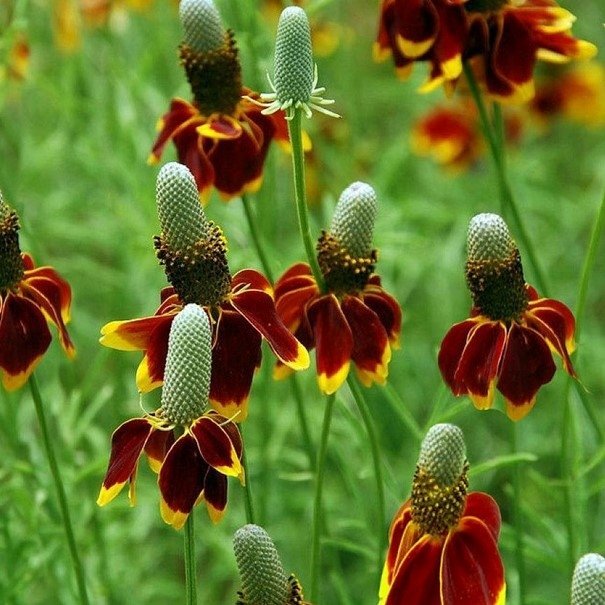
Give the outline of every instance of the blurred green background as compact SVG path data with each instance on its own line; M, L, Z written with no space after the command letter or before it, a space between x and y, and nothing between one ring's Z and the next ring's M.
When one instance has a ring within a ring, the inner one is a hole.
M190 97L176 54L181 35L174 2L154 0L141 10L116 2L107 20L95 25L82 18L77 30L58 29L57 15L65 1L8 0L0 9L0 187L21 218L21 245L41 263L54 265L71 283L74 295L71 333L79 354L70 364L54 342L37 373L52 424L93 604L154 604L183 602L182 534L162 524L154 475L140 463L138 507L130 509L125 494L102 510L95 503L108 459L110 434L122 422L141 413L133 375L141 356L104 349L98 344L99 328L108 321L153 314L166 279L155 258L152 237L159 232L154 199L156 168L145 162L155 135L154 126L173 96ZM379 273L404 310L403 345L391 361L389 382L422 432L435 421L453 421L465 431L471 468L471 489L488 491L499 501L504 521L501 546L508 572L509 604L517 603L513 552L511 467L491 463L510 452L510 423L500 409L478 413L467 399L456 400L443 388L436 361L440 341L451 324L466 317L470 302L463 275L466 224L475 212L500 211L495 178L489 156L456 176L410 151L410 128L416 119L444 98L442 91L423 96L416 92L425 75L422 64L408 83L397 81L390 63L374 64L371 52L379 15L378 0L320 0L305 3L324 53L317 57L320 79L342 120L317 115L304 123L314 142L312 227L314 235L327 225L340 191L354 180L365 180L377 189L380 207L374 242L380 251ZM585 250L605 186L605 129L590 129L559 118L544 131L523 117L523 136L509 155L509 173L521 212L554 296L574 308ZM75 603L77 599L67 547L28 389L0 394L0 602L8 604ZM277 543L286 568L308 583L313 487L289 385L272 381L272 355L267 349L252 391L249 419L243 427L257 518ZM369 604L377 602L376 541L388 528L378 526L371 457L365 429L345 387L338 398L330 439L324 504L329 534L323 545L322 604ZM530 605L568 603L567 549L560 465L560 437L566 376L561 372L540 391L535 409L519 426L521 449L537 458L523 465L523 502ZM578 552L605 552L605 444L599 443L581 404L572 390L577 479L574 485L574 521L580 540ZM228 514L220 525L213 527L203 508L196 509L199 603L232 604L239 586L230 537L245 521L242 489L231 482ZM274 145L267 162L264 185L253 199L277 275L304 256L295 222L290 159ZM388 519L407 496L420 442L379 386L366 392L380 438L385 471ZM244 84L267 91L264 75L272 61L275 7L260 0L215 0L227 25L235 30L244 68ZM582 382L605 427L605 254L601 244L590 286L582 336L575 359ZM239 200L223 203L216 198L205 209L228 236L231 271L259 266ZM605 8L601 0L564 3L578 18L573 33L605 48ZM305 403L315 444L319 439L324 403L311 370L303 375ZM30 45L29 65L22 79L7 69L14 42L23 39ZM59 44L60 32L80 36L71 51ZM144 396L144 409L155 409L159 394ZM169 146L163 160L174 160L174 149ZM534 278L526 263L526 280Z

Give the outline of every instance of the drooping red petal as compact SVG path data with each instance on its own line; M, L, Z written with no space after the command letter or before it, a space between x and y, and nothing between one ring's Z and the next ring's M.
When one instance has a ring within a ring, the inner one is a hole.
M477 325L477 320L473 319L468 319L452 326L443 339L438 356L438 364L442 375L445 381L455 395L460 395L466 392L466 388L464 383L458 382L455 378L456 372L470 333Z
M132 506L135 502L134 482L136 475L137 464L144 447L154 431L153 425L145 418L137 418L126 421L115 430L111 439L111 452L106 473L97 501L98 505L103 506L115 498L120 492L128 480L132 482L129 497Z
M391 346L396 349L399 345L399 337L401 330L402 314L401 309L396 299L381 288L371 287L363 291L363 299L365 304L379 317L380 321L387 333Z
M161 385L164 378L164 373L168 349L168 340L171 326L176 313L172 314L166 314L163 321L156 323L149 335L145 355L137 370L136 379L136 383L140 392L148 392Z
M307 313L309 322L312 328L316 347L316 361L319 389L326 394L334 393L346 379L348 373L353 346L353 335L336 297L332 293L320 297L313 301L308 307Z
M441 573L441 583L442 603L446 604L503 605L505 592L504 570L495 540L485 524L473 517L463 517L459 523L458 527L450 532L445 540Z
M2 376L2 383L7 390L14 390L20 387L26 382L48 348L52 338L45 317L37 305L33 302L9 292L4 298L0 297L0 372Z
M381 586L388 586L392 581L392 577L398 563L400 554L400 547L405 530L411 520L411 513L410 500L408 500L398 510L394 517L389 530L389 544L385 561L385 568L383 571L383 578L381 582Z
M482 492L472 492L467 495L465 506L462 517L475 517L484 523L489 530L497 542L499 536L501 523L501 517L499 507L493 498L487 494Z
M303 320L307 304L318 294L318 288L314 281L308 285L306 278L293 278L290 282L304 280L304 286L281 293L276 299L276 308L277 314L290 331L295 332Z
M168 314L163 314L130 320L117 321L113 321L106 324L101 328L101 337L99 342L103 345L115 349L125 351L146 350L149 346L152 334L159 325L166 323L171 324L175 312Z
M427 52L434 42L437 36L439 28L439 16L432 2L424 0L395 0L398 30L397 35L398 47L402 54L411 58L419 57Z
M552 378L556 369L549 347L543 337L535 330L513 323L510 329L506 349L502 359L500 377L498 383L498 390L505 396L508 416L513 420L518 420L524 417L534 405L536 393L542 385L548 383Z
M210 392L210 401L213 407L221 414L238 422L244 421L247 416L247 402L255 370L261 365L261 335L236 311L222 308L216 327L215 343L212 352L212 366Z
M228 139L235 139L241 136L242 132L242 127L240 123L230 116L222 114L212 116L204 123L196 128L199 135L213 139L217 139L221 140Z
M213 523L218 523L222 518L226 510L227 503L228 487L227 477L210 467L206 474L204 485L203 497L206 502L208 513Z
M271 349L280 360L294 370L306 369L309 365L309 356L307 351L295 338L278 317L272 297L265 292L254 290L246 290L234 293L231 301L232 305L267 341Z
M252 269L244 269L237 272L231 279L231 285L232 291L237 291L243 288L263 291L273 296L273 289L266 277L257 271Z
M200 454L196 440L188 433L184 433L174 444L166 456L159 473L158 482L161 494L161 514L164 521L179 530L185 523L189 514L204 488L204 481L208 467Z
M370 386L375 381L380 384L384 384L388 375L388 366L391 356L391 351L387 334L377 315L358 298L353 296L345 296L341 303L341 308L353 336L353 346L351 357L355 364L360 381L366 386Z
M159 132L152 149L150 161L155 162L159 161L165 146L183 124L187 124L193 118L199 116L199 112L196 107L184 100L176 97L172 101L168 112L163 116L159 122Z
M219 472L229 476L240 476L242 472L242 466L234 445L231 440L229 435L221 425L221 417L205 415L201 417L192 424L190 430L197 443L200 453L207 464ZM229 423L227 419L223 418L222 422Z
M396 571L385 601L385 605L443 605L441 600L439 575L443 545L443 540L439 538L433 538L429 535L425 535L418 541L402 560Z
M159 473L162 464L167 452L170 450L175 441L173 430L156 430L151 434L146 443L144 450L148 460L149 465L155 473Z
M301 262L302 263L297 263L288 268L280 278L275 282L275 296L278 297L280 288L284 286L292 279L298 277L304 277L313 279L309 265Z
M465 387L466 391L478 409L488 409L492 406L494 393L503 353L507 342L507 328L502 322L492 321L486 321L479 324L469 335L454 377L456 383Z

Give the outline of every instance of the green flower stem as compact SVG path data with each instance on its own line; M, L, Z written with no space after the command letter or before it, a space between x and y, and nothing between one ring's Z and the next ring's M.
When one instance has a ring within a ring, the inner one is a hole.
M379 443L378 438L365 397L355 376L350 373L347 378L347 382L366 428L369 440L374 470L374 475L376 482L376 490L378 514L378 529L376 533L378 537L377 548L377 579L379 579L382 572L382 565L384 553L387 547L387 526L385 508L385 500L384 483Z
M304 155L302 141L302 108L292 109L287 122L290 141L292 149L292 156L295 196L299 228L309 265L320 291L324 291L324 280L316 256L314 243L310 233L306 195L304 168Z
M479 112L483 132L489 147L496 171L502 209L502 212L509 211L515 223L515 231L518 235L533 271L536 284L542 295L547 297L548 293L547 283L542 270L539 264L532 244L522 220L509 183L506 168L503 136L496 133L503 133L502 120L502 115L499 109L495 111L494 117L497 124L492 126L483 98L473 74L472 70L465 62L464 71L473 98Z
M251 205L248 195L244 193L241 197L251 237L259 259L266 277L267 277L272 285L274 282L274 278L272 272L270 263L262 243L260 231L253 211Z
M573 380L570 376L567 381L565 390L561 440L561 474L563 479L566 527L568 546L567 572L570 579L572 577L576 561L579 555L579 542L577 534L577 525L575 521L575 505L574 496L576 492L576 483L579 479L573 453L576 449L577 444L573 427L573 412L570 397L570 388ZM590 239L580 278L575 312L576 322L576 338L579 339L586 305L588 286L595 262L605 223L605 193L600 204L592 230ZM590 418L601 443L604 436L602 427L592 403L582 391L582 387L579 383L574 382Z
M512 466L513 496L513 508L515 543L515 559L518 576L519 592L519 605L525 605L526 601L525 599L527 582L526 581L526 570L524 553L523 522L521 508L521 500L523 496L522 485L521 466L519 463ZM511 454L514 456L519 454L519 429L516 422L511 422Z
M305 409L305 403L298 376L294 373L290 378L291 389L295 399L304 446L307 454L309 465L309 469L312 470L316 468L316 458Z
M246 517L247 523L251 524L255 523L254 509L251 491L250 482L250 478L248 470L247 457L245 451L242 455L242 465L244 469L245 479L244 489L245 499L245 505Z
M185 574L186 590L186 605L197 605L196 575L195 552L194 525L193 510L189 515L185 524L184 541Z
M320 551L321 529L323 524L322 513L322 500L323 486L328 440L335 399L335 394L327 396L317 462L317 468L315 480L315 493L313 511L312 534L311 561L310 601L317 604L318 583L320 564Z
M74 534L65 491L49 432L42 400L35 376L32 374L29 379L29 386L32 395L46 453L54 482L65 532L76 578L81 603L87 605L89 604L83 567L79 556Z
M393 410L397 415L406 428L419 443L421 442L424 437L424 432L415 419L396 390L389 381L382 387L382 391L387 401Z

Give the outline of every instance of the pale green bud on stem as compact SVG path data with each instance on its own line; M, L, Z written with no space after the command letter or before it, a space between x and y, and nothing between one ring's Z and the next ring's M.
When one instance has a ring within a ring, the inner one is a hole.
M174 424L185 425L202 416L208 405L212 358L212 330L208 316L201 306L194 304L188 304L176 316L171 325L161 401L161 408L165 417Z
M290 601L291 586L285 572L278 553L272 540L264 529L256 525L249 524L240 528L235 534L233 540L233 546L242 585L240 593L240 602L249 605L287 605Z
M371 253L374 227L377 211L377 200L375 190L369 185L362 182L355 182L343 191L335 208L331 225L330 232L338 238L340 242L350 255L354 257L368 257Z
M571 605L605 605L605 558L599 554L593 553L589 553L580 558L576 566L572 580L571 597Z
M278 102L284 104L291 100L293 105L297 103L308 103L314 88L314 66L309 22L305 12L301 7L291 6L283 10L280 16L277 29L274 65L274 86Z
M203 53L218 49L224 44L226 31L225 32L220 15L213 1L211 0L181 0L179 8L179 13L181 22L185 36L185 43L198 52Z
M435 479L440 486L449 486L454 484L459 478L463 471L466 461L466 450L463 433L460 428L453 424L435 424L427 433L421 445L417 466Z
M187 167L176 162L171 162L163 165L157 177L156 188L156 194L158 214L164 241L167 247L174 251L186 250L187 248L208 237L210 227L201 205L198 192L194 178Z
M467 257L469 261L506 261L516 252L517 247L504 220L499 215L491 213L482 213L473 217L469 223L467 235Z

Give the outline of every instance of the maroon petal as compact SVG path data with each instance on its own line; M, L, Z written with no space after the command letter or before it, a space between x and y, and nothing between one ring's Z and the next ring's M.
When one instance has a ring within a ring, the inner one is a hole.
M228 489L228 484L227 477L211 468L209 468L206 475L204 486L203 496L207 506L208 513L213 523L218 523L222 518L226 510Z
M467 497L462 517L474 517L483 522L492 534L494 540L498 540L501 523L501 517L499 507L493 498L487 494L480 492L471 492Z
M443 378L455 395L460 395L466 392L465 385L456 381L455 377L463 352L468 340L469 334L478 325L477 320L469 319L452 326L443 339L438 356L438 364Z
M446 539L443 551L441 578L442 603L471 603L475 605L500 605L504 603L505 584L503 566L494 537L482 522L472 517L463 517L456 529L450 532Z
M217 323L215 342L212 353L212 367L210 391L210 400L213 407L220 413L239 422L243 421L247 415L247 402L255 370L260 366L261 358L261 336L242 316L233 310L222 309Z
M2 383L7 390L14 390L20 387L26 382L48 348L51 341L51 335L45 318L38 306L31 301L17 296L9 292L2 301L0 296L0 372L2 376Z
M173 430L156 430L151 434L146 443L144 450L151 468L155 473L159 473L162 464L167 452L170 450L175 441Z
M197 443L191 434L185 432L174 444L164 459L158 478L158 483L161 494L161 514L164 521L179 530L185 523L189 514L199 497L204 487L204 480L208 466L203 459L199 451Z
M169 110L161 119L159 123L159 134L153 146L150 158L151 163L159 161L165 146L168 142L181 128L199 115L197 108L184 100L176 98L172 100ZM199 120L201 123L201 116Z
M368 292L367 288L363 293L363 298L364 302L379 318L388 335L390 344L394 348L399 348L399 337L401 330L402 312L397 300L381 288L371 287Z
M107 470L97 501L98 505L102 506L113 500L120 492L126 483L130 481L129 497L131 505L135 505L135 483L137 464L142 451L155 429L147 418L138 418L127 421L118 427L112 435L111 444L111 452Z
M543 336L534 330L513 323L510 330L506 348L502 361L498 389L506 397L507 415L513 420L518 420L524 417L534 405L536 393L542 385L548 383L552 378L556 369L550 350Z
M219 422L220 416L212 415L204 415L192 424L190 430L197 443L200 452L206 463L217 471L223 474L236 477L241 476L243 469L236 448L229 435ZM230 421L223 419L225 423L230 423Z

